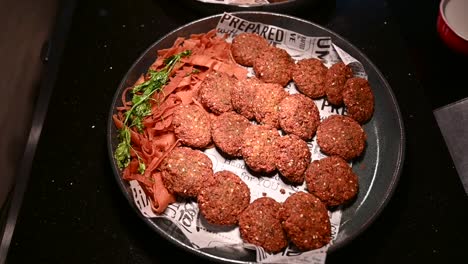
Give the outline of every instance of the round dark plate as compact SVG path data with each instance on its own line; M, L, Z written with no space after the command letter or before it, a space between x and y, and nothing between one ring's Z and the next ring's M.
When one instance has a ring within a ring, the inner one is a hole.
M373 117L364 127L368 137L366 150L361 159L354 163L353 168L359 176L360 191L356 200L342 211L342 218L338 236L327 252L332 252L348 243L361 233L375 220L387 203L392 195L401 173L404 158L405 144L403 123L398 104L388 83L378 69L368 58L349 42L335 33L323 27L307 21L290 16L272 13L247 11L233 13L247 20L265 23L292 30L307 36L329 36L335 44L362 63L375 96L375 111ZM108 150L116 180L129 203L144 222L165 238L182 248L200 256L213 260L232 263L246 263L255 261L254 252L235 248L225 249L217 248L204 251L191 247L189 242L174 226L170 221L158 218L147 218L143 216L134 204L131 192L127 183L121 179L121 172L116 165L113 155L117 142L117 131L112 120L112 116L115 112L115 108L120 105L121 94L126 87L131 86L142 73L146 73L149 66L154 62L157 50L170 47L177 38L181 36L187 37L191 34L198 33L203 33L215 28L221 15L215 15L192 22L173 31L156 42L143 53L130 68L116 91L109 114L108 124Z

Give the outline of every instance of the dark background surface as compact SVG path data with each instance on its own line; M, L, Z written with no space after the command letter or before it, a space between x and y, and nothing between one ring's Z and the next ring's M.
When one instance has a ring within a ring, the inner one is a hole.
M120 191L112 173L106 147L106 125L109 107L116 88L128 69L147 47L165 34L184 24L207 15L172 1L140 0L133 1L81 1L76 5L69 34L65 38L65 47L44 124L8 254L7 263L156 263L178 262L204 263L208 261L187 253L170 243L146 226L130 207ZM468 91L463 83L467 67L455 67L456 63L466 65L468 58L457 55L446 48L438 38L435 25L439 1L365 0L338 0L325 2L286 12L326 27L346 38L371 59L384 75L396 95L404 121L407 142L405 163L399 183L392 198L378 219L363 233L348 245L327 256L327 263L448 263L466 259L465 251L468 244L468 230L464 226L468 221L468 200L432 113L435 108L468 96Z

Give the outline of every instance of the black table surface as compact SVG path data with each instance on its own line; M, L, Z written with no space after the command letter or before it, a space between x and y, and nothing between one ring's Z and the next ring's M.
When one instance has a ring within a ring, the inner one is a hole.
M106 124L111 101L119 82L131 65L147 47L165 34L184 24L207 15L175 1L142 0L128 1L81 1L77 3L56 80L26 189L7 258L7 263L197 263L204 263L208 261L181 250L150 229L132 210L119 189L112 172L106 147ZM435 24L438 10L438 0L405 1L401 0L338 0L319 3L311 7L284 12L322 25L343 36L369 57L385 76L397 97L404 123L407 142L403 171L392 198L375 222L352 242L327 257L327 263L448 263L467 259L466 252L468 241L468 200L432 112L436 108L468 96L465 81L468 58L456 54L446 48L438 37Z

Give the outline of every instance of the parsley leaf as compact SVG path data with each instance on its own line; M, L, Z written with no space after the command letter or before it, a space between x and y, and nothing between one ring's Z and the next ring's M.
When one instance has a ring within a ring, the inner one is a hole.
M124 127L123 129L119 131L119 136L120 142L118 145L114 154L115 159L116 159L118 167L122 169L123 168L127 167L130 162L131 157L130 154L130 141L131 139L130 130L128 127Z
M130 127L135 127L141 134L144 129L143 119L147 116L151 115L151 96L157 92L162 92L163 87L167 84L171 73L177 63L183 57L191 55L191 50L187 50L163 60L165 65L160 71L148 70L149 79L138 85L134 86L131 92L132 96L132 107L125 113L124 126L119 132L119 137L120 141L115 151L114 156L120 169L127 167L131 159L130 151L131 147L131 136ZM141 175L145 172L146 166L140 157L138 157L139 164L138 171Z

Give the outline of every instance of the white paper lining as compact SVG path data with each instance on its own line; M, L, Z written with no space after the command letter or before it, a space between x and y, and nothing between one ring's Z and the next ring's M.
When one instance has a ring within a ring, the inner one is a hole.
M311 263L321 264L325 263L327 249L335 240L339 230L342 211L338 210L329 213L332 230L332 240L330 244L320 249L304 252L300 252L291 245L278 254L268 254L260 247L243 243L237 226L229 227L220 227L209 224L199 214L197 202L180 200L170 205L162 215L155 215L143 190L137 181L131 181L130 186L135 204L144 216L150 218L162 217L171 220L190 241L194 248L242 247L256 250L256 261L260 263L290 263L294 264ZM217 28L218 35L228 34L227 42L231 42L233 37L242 32L252 32L262 35L272 44L287 51L296 61L305 58L320 58L328 68L339 61L352 65L355 76L368 78L361 63L340 48L333 44L330 37L311 37L274 26L245 20L226 13L220 18ZM266 195L273 198L278 202L282 202L291 194L298 191L306 191L305 183L300 186L294 187L283 182L278 175L263 177L254 176L249 173L243 160L241 159L228 160L221 156L215 148L205 149L205 154L212 160L214 172L225 170L235 173L249 186L251 193L251 201ZM324 99L314 100L318 108L322 119L333 114L345 114L345 109L332 106ZM315 141L315 136L308 144L311 154L311 160L317 160L324 157ZM285 89L291 94L298 93L294 83L290 82ZM252 68L249 74L253 74Z
M253 6L271 4L266 0L195 0L197 1L206 3L219 4L229 5L242 6Z

